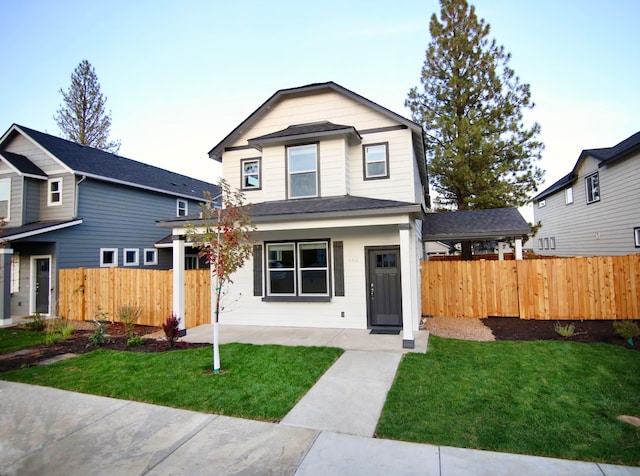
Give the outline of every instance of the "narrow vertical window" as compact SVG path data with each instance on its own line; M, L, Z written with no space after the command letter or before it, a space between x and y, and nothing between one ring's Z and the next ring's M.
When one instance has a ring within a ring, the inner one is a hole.
M8 222L10 218L9 216L10 208L11 179L2 179L0 182L0 219Z
M17 252L15 250L11 257L11 276L10 293L16 293L20 291L20 254Z
M316 144L293 146L287 148L287 153L288 161L287 165L289 198L306 198L318 196L318 171L317 148Z
M364 175L365 180L372 179L381 179L389 177L389 168L388 143L377 144L363 145L364 155Z
M640 227L634 228L635 247L640 248Z
M58 178L56 179L50 179L48 182L48 200L47 202L48 206L56 206L62 204L62 178Z
M242 190L255 190L261 188L260 162L261 162L260 158L255 158L253 159L246 159L241 161L242 175Z
M186 200L178 199L177 202L177 213L176 213L178 217L182 217L187 216L188 212L188 203Z
M600 199L599 176L598 172L586 177L585 181L586 185L586 190L587 204L598 202Z
M568 204L572 204L573 202L573 191L572 187L568 187L570 188L565 189L565 203Z

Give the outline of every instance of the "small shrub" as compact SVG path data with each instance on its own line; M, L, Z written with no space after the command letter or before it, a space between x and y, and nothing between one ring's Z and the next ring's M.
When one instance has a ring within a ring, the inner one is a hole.
M102 310L101 306L98 306L98 310L94 315L93 326L94 324L94 333L89 337L89 341L86 347L93 346L100 346L108 342L107 323L108 313Z
M45 339L45 344L52 344L70 337L75 330L75 326L68 320L63 318L58 318L47 321Z
M561 336L567 338L574 336L575 332L575 325L571 323L566 325L562 325L558 322L557 322L554 327L555 332Z
M134 328L141 315L142 310L139 306L131 305L124 305L118 309L118 316L120 320L123 324L125 332L130 338L134 337Z
M640 335L640 329L634 321L625 320L623 321L614 321L613 325L615 332L622 337L627 340L630 345L633 346L633 338Z
M35 313L34 315L30 316L25 319L24 325L27 329L31 331L38 332L45 330L46 326L46 322L39 313Z
M180 331L179 327L180 319L174 315L170 315L162 325L163 330L165 334L166 338L169 343L169 347L172 348L174 347L177 341L180 336Z
M128 339L127 344L128 346L132 347L136 347L144 344L144 341L142 337L138 336L133 336Z

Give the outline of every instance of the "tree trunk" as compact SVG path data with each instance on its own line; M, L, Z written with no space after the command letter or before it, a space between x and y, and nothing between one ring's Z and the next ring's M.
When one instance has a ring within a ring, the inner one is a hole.
M472 254L472 242L468 241L465 241L461 242L461 252L462 260L465 261L470 261L473 259Z

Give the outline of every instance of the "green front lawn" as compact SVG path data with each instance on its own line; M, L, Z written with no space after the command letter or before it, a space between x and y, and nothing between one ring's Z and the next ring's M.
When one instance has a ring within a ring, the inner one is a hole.
M2 379L167 406L267 421L277 421L284 417L325 371L342 353L342 349L315 347L290 347L270 345L260 346L248 344L228 344L220 346L223 374L208 373L212 367L212 347L156 353L141 353L98 350L61 362L42 367L35 367L0 374Z
M45 335L45 331L39 332L31 331L9 327L7 328L0 329L0 353L3 353L42 344L44 343Z
M618 415L640 416L640 353L610 345L548 341L526 342L471 342L430 336L428 354L407 354L402 361L394 384L389 393L378 427L379 437L440 445L640 466L640 428L618 421Z

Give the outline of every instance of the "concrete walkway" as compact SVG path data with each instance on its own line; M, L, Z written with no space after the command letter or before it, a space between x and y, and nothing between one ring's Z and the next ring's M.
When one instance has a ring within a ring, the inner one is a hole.
M69 392L48 388L0 381L0 475L134 475L266 474L289 475L433 475L444 476L467 475L553 475L640 476L640 468L553 459L411 443L371 438L401 357L401 336L373 336L363 331L256 328L237 329L233 326L221 326L221 342L236 341L260 344L273 343L288 345L330 345L338 341L346 342L347 350L279 424L240 419ZM415 350L425 352L427 343L427 332L419 332ZM195 330L189 332L188 341L209 341L207 329L202 330L202 338Z

